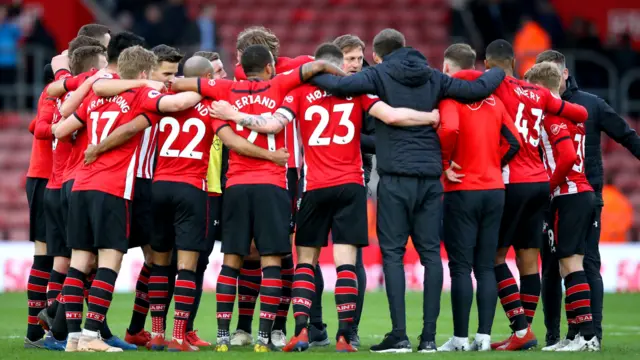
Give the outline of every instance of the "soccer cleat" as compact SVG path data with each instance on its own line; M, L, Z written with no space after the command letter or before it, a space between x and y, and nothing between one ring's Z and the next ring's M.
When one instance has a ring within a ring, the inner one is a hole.
M547 333L545 337L545 341L546 343L545 347L549 347L554 345L561 341L562 340L559 336L552 333Z
M271 341L276 347L280 348L284 347L287 343L286 336L282 330L273 330L271 333Z
M144 329L135 334L131 334L128 329L127 329L124 341L130 344L131 344L139 346L146 346L151 340L151 336L150 332L144 330Z
M310 347L308 331L305 327L299 335L292 337L289 342L282 349L282 351L287 352L301 352L306 350Z
M408 353L412 352L411 344L405 334L403 338L394 335L391 333L387 333L381 343L371 346L370 351L378 353Z
M262 339L257 339L255 344L254 347L254 352L262 353L269 352L277 352L281 351L280 349L275 346L272 342L265 343Z
M78 347L79 337L69 336L68 336L66 345L65 352L76 352L78 351Z
M491 343L491 350L495 350L500 347L508 343L511 338L512 335L513 337L513 332L509 337L501 341L493 343Z
M39 325L41 325L44 330L47 331L51 330L51 329L53 325L53 319L48 315L46 307L39 312L37 316Z
M568 345L571 341L570 339L564 338L554 344L549 345L541 349L543 351L557 351L562 348L563 348Z
M322 329L315 327L312 323L309 326L309 342L310 340L309 347L320 347L329 346L330 342L326 328L326 324L323 324Z
M247 346L253 344L253 339L251 334L243 330L237 329L231 336L230 341L230 345L233 346Z
M344 337L345 336L340 336L337 341L336 344L336 351L339 352L358 352L357 348L356 348L349 343L348 343Z
M210 347L212 344L209 342L202 340L197 334L197 330L194 330L187 332L185 338L189 343L190 344L197 347Z
M81 335L77 347L77 351L80 352L122 352L123 349L116 347L111 346L104 341L99 337L93 337L85 335Z
M151 339L152 340L148 342L146 346L149 350L154 351L162 351L169 345L168 341L165 340L164 334L159 334L161 335L157 335Z
M218 337L216 342L215 351L218 352L228 352L231 345L230 342L229 338L225 337Z
M350 343L353 347L358 348L360 347L360 338L358 332L358 328L354 326L350 335Z
M435 341L422 341L420 337L419 336L420 343L417 349L419 353L433 353L437 352L437 347Z
M137 350L137 346L133 344L131 344L125 341L114 335L110 338L108 339L104 339L104 342L108 345L115 348L119 348L123 350L130 351Z
M506 343L496 349L498 351L509 351L528 350L536 346L537 346L537 340L535 336L529 326L526 333L523 337L518 337L516 333L512 334L512 335Z
M596 336L589 340L586 340L582 335L578 334L576 337L565 346L556 350L556 351L561 352L585 352L585 351L589 352L600 351L600 344Z
M476 334L476 335L473 342L471 343L470 348L471 351L489 351L492 349L492 345L490 341L490 335L486 334Z
M44 343L45 339L43 338L33 341L29 340L26 336L24 339L24 348L27 349L43 349L45 348Z
M437 349L440 352L467 351L469 351L469 347L468 338L460 338L455 336L451 338L444 344Z
M182 342L178 342L178 340L174 339L173 339L169 345L168 347L168 351L171 352L192 352L199 351L199 348L190 344L188 341L183 340Z
M43 343L44 347L48 350L55 351L65 351L67 344L67 340L57 340L50 334L48 334L45 338Z

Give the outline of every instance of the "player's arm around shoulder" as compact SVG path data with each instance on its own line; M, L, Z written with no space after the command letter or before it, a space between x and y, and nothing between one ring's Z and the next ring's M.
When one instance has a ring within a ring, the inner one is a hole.
M203 99L202 95L192 91L189 91L176 94L162 96L158 101L158 110L163 113L177 112L182 111L195 106L199 102Z
M290 121L286 116L286 112L284 112L279 109L273 114L254 115L240 112L235 109L232 105L225 101L213 101L209 109L209 113L211 117L224 120L233 121L239 125L261 133L272 134L278 133L283 130Z
M320 74L310 79L310 83L338 97L344 97L361 95L366 94L378 94L376 83L377 74L376 73L375 67L368 67L355 74L343 77L335 76L328 74Z
M430 112L422 112L407 108L394 108L382 101L378 101L372 105L368 112L369 114L382 121L387 125L403 127L423 125L437 127L440 120L439 112L437 109Z
M262 159L273 162L280 166L286 165L288 160L289 154L287 148L280 149L274 152L262 148L250 142L246 139L236 134L230 126L225 125L223 126L217 126L217 129L216 133L225 146L239 154L244 156Z
M117 127L116 129L97 145L89 145L85 152L85 164L89 164L95 161L99 155L118 147L124 144L140 132L151 126L151 121L148 115L144 114L140 114L130 121Z
M103 97L115 96L129 90L146 86L152 88L157 91L163 91L165 87L163 83L156 81L141 79L133 80L127 79L123 79L101 78L94 82L92 86L92 89L96 95Z

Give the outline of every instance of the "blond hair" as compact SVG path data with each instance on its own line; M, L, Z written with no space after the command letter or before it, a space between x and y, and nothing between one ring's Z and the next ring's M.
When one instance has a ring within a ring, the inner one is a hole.
M263 45L267 47L272 54L274 58L277 58L279 53L279 39L271 30L261 26L254 26L245 29L238 35L237 40L236 49L241 52L244 52L249 46L256 45Z
M525 80L531 83L540 85L548 89L557 91L559 89L562 79L562 75L560 71L558 66L554 63L548 62L543 62L535 65L526 72L524 76Z
M85 46L77 48L70 56L69 59L69 66L72 74L76 75L86 71L88 71L92 68L98 68L99 64L100 57L98 56L102 55L106 57L106 53L104 47L100 46Z
M120 77L124 79L136 79L141 72L146 72L148 75L155 66L157 62L157 57L154 53L139 46L134 46L123 50L118 59L118 68L117 72Z

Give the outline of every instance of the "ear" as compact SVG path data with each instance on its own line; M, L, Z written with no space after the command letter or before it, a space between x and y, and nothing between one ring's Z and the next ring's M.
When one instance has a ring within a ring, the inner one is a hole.
M382 58L380 58L374 51L373 56L373 58L375 63L378 64L382 63Z
M514 59L516 58L512 59L512 65L511 63L512 68L514 71L515 73L516 69L516 59Z
M488 62L486 59L483 61L485 69L490 69L490 67Z
M565 67L563 71L563 79L566 80L568 79L569 74L569 70Z
M448 74L450 69L449 66L450 65L446 62L444 62L443 65L443 72L444 74Z

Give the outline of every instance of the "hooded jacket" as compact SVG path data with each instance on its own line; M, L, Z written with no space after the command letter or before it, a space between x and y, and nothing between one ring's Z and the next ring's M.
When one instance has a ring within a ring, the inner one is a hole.
M339 77L325 74L314 77L311 83L337 96L345 97L363 94L375 94L392 107L405 107L421 111L431 111L436 108L441 99L450 97L462 102L479 101L490 95L500 85L505 75L501 69L491 70L475 81L471 82L451 78L428 66L426 59L421 53L411 47L404 47L384 56L381 64L363 69L360 73L345 77ZM439 139L435 129L430 126L400 127L386 125L381 121L375 121L377 171L381 175L389 174L403 176L428 177L439 177L442 173L442 165Z
M562 99L585 107L589 114L586 124L585 163L585 170L587 178L595 192L600 206L604 205L602 196L603 182L603 172L601 142L601 132L605 132L608 136L629 150L636 158L640 159L640 138L635 130L631 129L627 122L621 117L601 98L593 94L579 90L577 82L573 77L569 77L566 83L567 88L562 95Z

